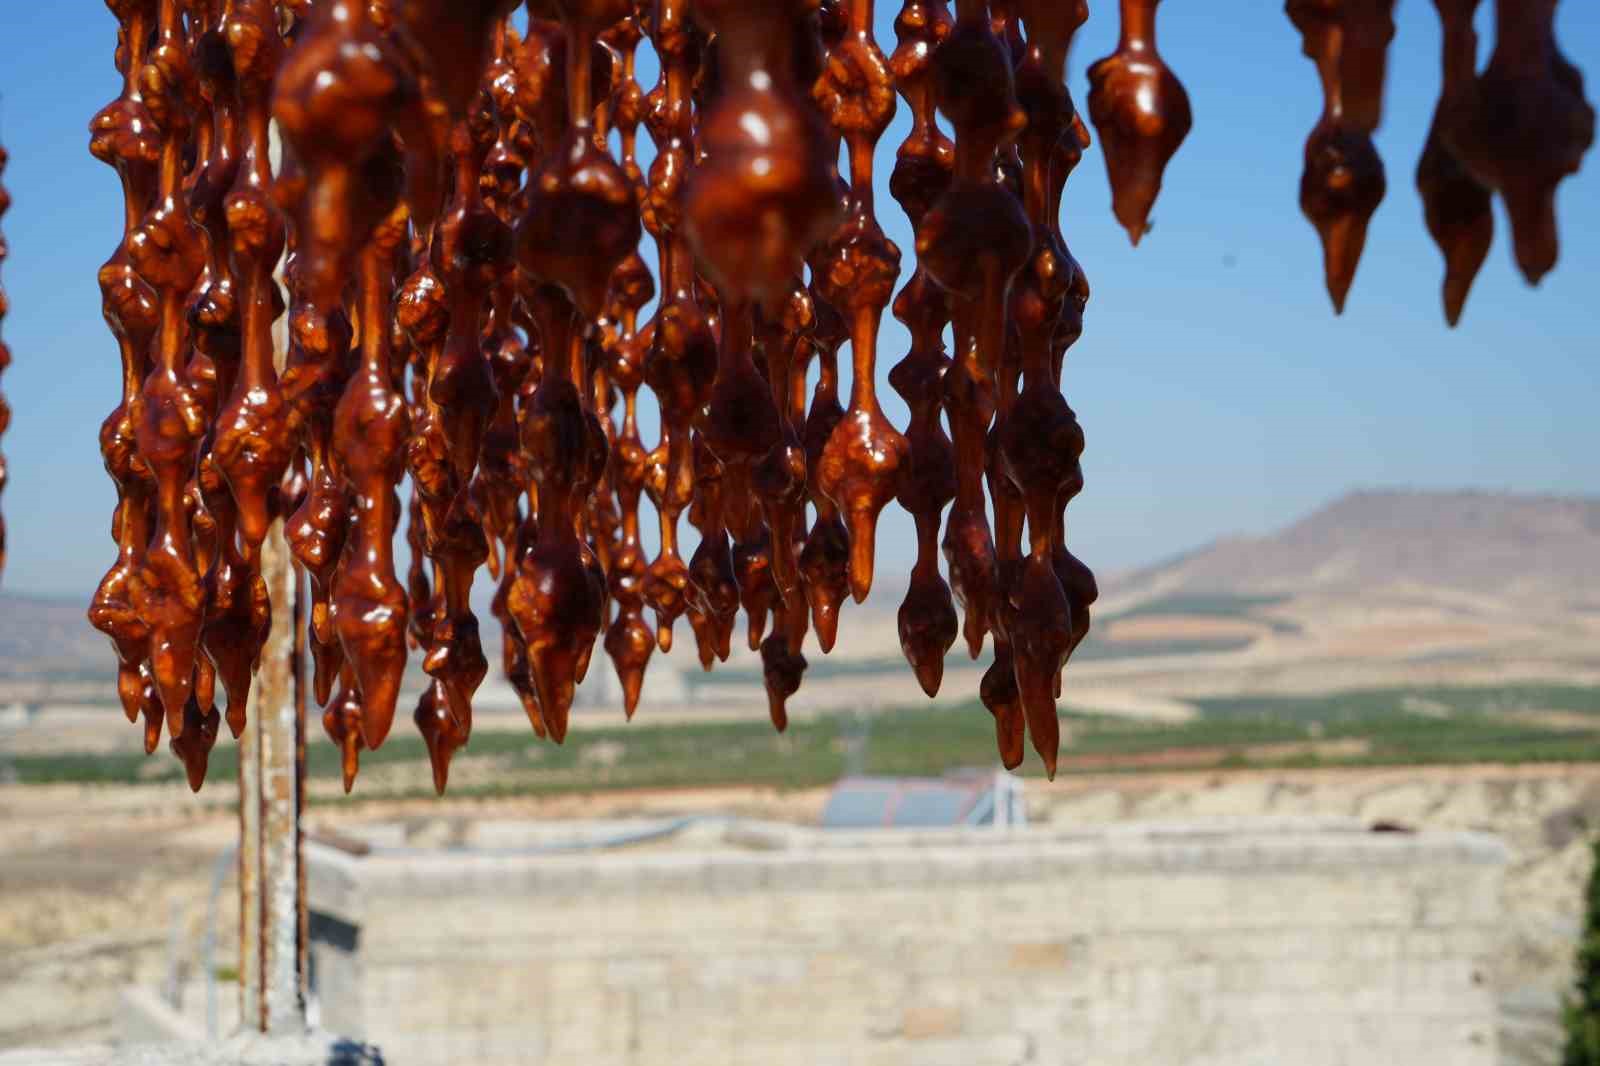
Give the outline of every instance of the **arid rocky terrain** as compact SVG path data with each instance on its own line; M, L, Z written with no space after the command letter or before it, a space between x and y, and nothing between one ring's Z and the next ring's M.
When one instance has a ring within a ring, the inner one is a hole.
M131 982L155 986L173 977L190 990L183 1007L199 1021L206 1010L197 982L216 857L232 840L237 824L223 802L197 803L177 784L130 791L61 786L0 788L0 899L0 1047L109 1039L115 1034L118 995ZM1591 827L1600 826L1600 766L1472 767L1455 768L1081 775L1029 786L1029 814L1037 821L1086 825L1120 821L1340 815L1421 830L1463 828L1495 833L1508 843L1513 857L1505 885L1499 968L1492 976L1502 1006L1501 1037L1504 1063L1531 1066L1559 1061L1558 1009L1578 931L1583 884L1589 872ZM826 794L819 790L782 793L740 789L648 792L490 801L379 801L313 813L313 831L339 833L365 821L404 820L418 838L448 834L454 819L540 819L731 812L764 819L814 820ZM222 885L216 958L225 978L235 954L229 880Z
M1270 718L1273 704L1388 691L1392 714L1411 725L1448 727L1463 713L1449 703L1407 694L1436 688L1507 693L1475 718L1589 744L1600 731L1600 501L1460 493L1364 492L1347 496L1277 533L1227 539L1134 573L1104 576L1093 636L1070 667L1064 709L1177 730L1205 720L1224 701L1244 701ZM129 751L138 739L111 704L107 653L74 606L0 600L0 1046L104 1038L113 1033L117 996L127 984L194 980L217 858L237 834L230 794L214 783L198 799L168 778L165 754L154 756L146 784L6 783L8 760ZM1600 763L1480 759L1464 765L1363 765L1361 744L1308 730L1305 742L1272 752L1268 768L1238 758L1197 769L1192 749L1106 756L1069 752L1063 778L1027 785L1032 817L1052 822L1338 814L1418 829L1469 828L1498 833L1511 847L1501 965L1493 977L1501 1002L1504 1061L1529 1066L1558 1062L1557 1005L1568 977L1592 835L1600 830ZM360 819L407 818L421 834L456 817L564 817L713 810L806 821L817 816L824 790L681 789L479 799L410 799L427 774L422 764L377 766L358 783L359 804L326 804L333 782L313 782L311 825L334 831ZM846 609L839 648L826 659L817 654L794 709L797 720L924 703L899 657L894 621L900 583L887 577L869 605ZM683 721L765 718L757 657L742 652L707 679L677 654L633 728L666 728ZM478 728L490 733L527 730L503 686L487 685ZM575 734L621 721L604 677L590 682ZM951 657L940 703L968 705L985 664ZM505 763L467 750L451 785L494 782ZM217 960L232 959L230 897L223 886ZM1290 764L1299 755L1333 755L1355 765L1309 769ZM974 745L972 764L990 764L990 750ZM1542 703L1553 685L1568 695Z

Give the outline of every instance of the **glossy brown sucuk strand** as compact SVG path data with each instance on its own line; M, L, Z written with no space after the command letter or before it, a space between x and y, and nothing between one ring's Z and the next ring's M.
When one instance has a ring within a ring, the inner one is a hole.
M0 217L4 216L11 206L11 197L3 182L4 173L9 157L4 147L0 145ZM0 437L9 427L11 416L11 408L4 396L0 394ZM0 376L11 365L11 351L0 335ZM3 516L0 516L0 574L3 574L6 555L6 531ZM0 286L0 326L9 308L8 299L2 283ZM0 453L0 493L4 490L8 477L8 470L4 455ZM0 265L7 257L10 249L3 235L0 231Z
M118 552L88 612L116 649L119 699L153 751L164 729L197 788L222 720L237 736L273 609L260 570L262 544L278 518L308 585L313 690L351 786L361 757L388 737L411 649L427 675L413 712L442 792L454 753L470 742L473 697L490 670L470 594L480 568L494 578L501 667L539 736L563 739L575 690L601 647L634 714L650 662L686 616L705 669L728 657L741 609L779 730L806 668L805 638L832 650L846 597L862 601L874 585L876 525L891 499L915 518L918 551L897 621L903 653L926 694L941 690L945 660L962 631L974 658L994 639L980 691L1007 767L1031 744L1054 773L1062 667L1087 634L1096 581L1066 547L1065 508L1082 487L1083 431L1060 390L1066 352L1081 334L1089 284L1061 231L1063 187L1091 141L1065 82L1073 38L1089 12L1076 0L903 0L893 21L897 48L881 51L875 0L526 0L526 33L516 29L514 0L112 0L122 92L91 121L91 153L117 170L124 196L124 236L99 274L104 314L120 349L120 396L99 437L118 498L110 530ZM1443 85L1416 176L1428 227L1445 258L1445 316L1454 325L1493 238L1492 197L1506 200L1518 264L1536 282L1556 261L1554 193L1593 142L1594 114L1553 36L1556 0L1496 1L1496 49L1485 71L1474 70L1473 0L1435 0L1444 30ZM1381 116L1393 0L1286 0L1322 83L1325 109L1306 146L1300 203L1322 237L1329 294L1341 309L1386 179L1371 139ZM1155 0L1121 0L1118 50L1089 68L1088 113L1103 142L1115 216L1138 243L1169 164L1193 124L1188 96L1155 48ZM877 219L875 157L901 95L912 115L887 184L915 232L915 265L902 285L902 254ZM911 336L887 376L911 412L902 433L879 405L878 336L887 309ZM648 46L661 72L649 91L636 82L636 53ZM647 391L661 417L653 444L640 430ZM411 559L402 581L393 550L403 520ZM644 545L645 500L659 523L655 558ZM700 535L687 562L678 537L685 516ZM656 149L646 170L637 151L641 125ZM273 328L287 311L287 344L279 362ZM285 150L276 173L269 138L275 120ZM841 403L840 355L849 351L849 397Z
M1336 313L1342 313L1364 246L1368 224L1387 191L1386 172L1372 140L1381 115L1382 55L1394 28L1389 13L1394 0L1287 0L1287 12L1302 36L1304 54L1316 65L1323 92L1324 108L1306 143L1300 193L1301 208L1323 243L1325 283ZM1370 75L1376 65L1376 82Z

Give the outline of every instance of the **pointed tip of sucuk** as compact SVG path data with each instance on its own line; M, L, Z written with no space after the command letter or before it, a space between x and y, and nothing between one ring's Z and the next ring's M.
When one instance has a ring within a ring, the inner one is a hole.
M1559 256L1559 236L1553 188L1509 188L1502 190L1502 197L1510 217L1515 261L1528 284L1535 288L1555 266Z
M922 690L924 695L931 699L939 695L939 689L944 681L944 655L927 655L917 658L907 655L906 660L910 665L910 670L917 678L917 684Z
M1025 760L1025 739L1021 729L1017 728L1014 732L1000 737L1000 753L1002 765L1009 771L1015 771L1021 767Z
M563 744L568 728L568 719L573 693L571 683L564 685L554 683L552 673L560 668L559 664L547 661L544 669L534 669L534 681L537 692L539 708L550 738L558 745Z
M549 737L555 744L562 745L567 735L569 723L570 697L565 704L553 698L549 701L541 700L541 707L544 711L544 718Z
M1157 190L1142 187L1136 190L1126 190L1120 196L1113 181L1113 216L1127 233L1133 246L1136 247L1151 228L1148 219L1155 200Z
M359 756L361 741L359 732L346 732L341 739L341 767L344 793L350 795L359 769Z
M192 695L201 711L208 712L215 708L216 675L199 669L197 664L196 678L192 690ZM197 662L208 662L204 657L200 657Z
M519 691L518 695L524 711L537 738L544 739L547 733L541 710L536 700L531 694Z
M987 706L994 719L997 749L1003 766L1008 770L1016 770L1022 763L1025 756L1025 725L1020 707L1014 703L1003 703Z
M1549 261L1538 260L1526 261L1519 260L1519 266L1522 274L1529 288L1538 288L1544 279L1554 267L1553 259Z
M1347 271L1340 270L1330 265L1325 277L1326 290L1330 299L1335 315L1342 315L1344 311L1350 289L1353 283L1354 271L1353 267Z
M390 683L386 677L381 684L362 685L363 700L360 727L362 740L367 750L378 751L385 742L391 730L398 696L398 683ZM367 692L374 692L376 697L368 701Z
M432 766L432 779L437 797L443 797L447 788L449 772L449 755L441 751L436 754L430 751L430 759Z
M860 520L850 522L850 546L848 568L847 572L852 599L858 604L864 603L870 594L874 576L875 550L875 517L862 516Z
M227 706L225 717L231 736L236 740L240 738L247 723L245 711L242 706L238 706L230 699Z
M656 632L656 643L659 650L664 653L669 653L673 645L673 633L671 624L664 622L658 613L658 624Z
M837 610L819 609L813 611L813 627L816 633L818 645L824 654L830 653L834 647L837 639L839 615Z
M174 739L181 737L184 731L184 720L183 709L187 701L187 693L183 694L181 700L175 704L169 701L179 698L174 694L163 687L160 693L163 707L165 711L166 727L169 738ZM179 709L175 714L171 709L174 705Z
M1458 325L1483 258L1479 256L1476 261L1463 264L1447 264L1447 271L1441 287L1441 295L1445 318L1448 325L1453 328Z
M1035 731L1030 728L1030 736L1034 741L1033 747L1040 758L1046 773L1047 780L1053 781L1057 773L1059 757L1059 739L1049 738L1040 743L1038 736L1034 736Z
M631 721L637 710L642 690L643 672L635 670L629 672L627 676L621 678L623 693L623 700L626 719Z

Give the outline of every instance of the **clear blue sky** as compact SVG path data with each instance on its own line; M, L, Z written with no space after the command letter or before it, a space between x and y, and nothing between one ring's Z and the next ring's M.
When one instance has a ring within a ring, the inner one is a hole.
M1437 93L1439 32L1431 2L1400 0L1385 123L1377 142L1389 168L1389 195L1376 217L1344 318L1334 318L1323 289L1317 239L1296 206L1302 143L1321 106L1315 76L1278 2L1208 3L1168 0L1160 11L1161 49L1192 95L1196 127L1169 170L1151 234L1135 252L1111 217L1102 157L1092 148L1067 190L1065 230L1095 289L1082 340L1069 355L1065 388L1088 433L1087 488L1070 513L1072 547L1103 572L1139 564L1228 532L1268 529L1352 486L1466 487L1600 495L1600 239L1600 152L1561 189L1562 261L1536 292L1515 274L1502 213L1494 247L1458 331L1445 329L1438 301L1441 262L1425 231L1411 176ZM0 1L0 137L12 153L6 178L16 204L3 222L13 250L3 269L13 308L3 328L17 360L3 383L17 413L4 445L13 477L2 502L11 533L6 589L86 599L114 554L107 527L115 495L99 463L96 428L117 400L117 350L100 316L95 273L120 235L120 190L113 173L86 153L86 122L119 88L112 62L115 22L98 0ZM1559 23L1566 50L1600 93L1600 3L1566 0ZM1098 0L1075 49L1071 78L1076 99L1086 99L1085 68L1116 43L1115 3ZM894 519L879 540L885 572L910 568L910 522ZM908 225L886 193L879 198L886 227L911 258ZM903 352L904 334L891 322L882 342L882 372ZM904 114L881 145L879 175L886 182ZM891 47L895 0L879 0L882 40ZM885 387L885 408L902 425L906 411ZM1485 55L1491 39L1488 2L1479 17Z

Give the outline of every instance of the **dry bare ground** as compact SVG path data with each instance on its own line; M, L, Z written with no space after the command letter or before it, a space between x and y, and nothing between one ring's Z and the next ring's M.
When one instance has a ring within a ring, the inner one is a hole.
M107 788L0 787L0 1047L108 1038L114 1031L117 993L131 982L157 983L166 977L169 935L176 925L184 978L191 977L215 857L233 838L236 823L218 796L195 801L176 787ZM1269 772L1107 774L1069 777L1030 791L1033 818L1053 824L1092 824L1138 819L1203 819L1277 815L1346 815L1421 829L1466 828L1497 833L1515 855L1504 893L1505 922L1496 983L1502 1001L1506 1063L1531 1066L1557 1062L1555 1015L1579 925L1581 888L1588 871L1587 826L1600 826L1600 767L1485 767ZM717 811L802 821L815 819L824 793L684 790L514 800L385 802L313 812L308 822L318 831L336 832L361 820L407 820L419 837L446 831L454 819L556 819ZM219 959L232 958L230 898L224 891Z
M1063 701L1068 708L1179 722L1194 713L1193 700L1226 696L1319 695L1348 689L1515 683L1600 684L1600 502L1470 494L1364 493L1348 497L1270 537L1231 540L1105 584L1096 636L1137 655L1081 658L1070 670ZM178 928L179 956L192 969L216 856L237 836L228 797L211 792L197 801L180 787L0 786L0 1045L102 1038L113 1032L116 996L129 983L165 978L169 929ZM1169 753L1154 753L1141 774L1076 775L1031 791L1035 816L1054 823L1332 813L1430 828L1472 828L1498 833L1513 849L1498 973L1508 1064L1556 1063L1552 1022L1576 937L1590 828L1600 829L1600 766L1185 773ZM335 830L352 819L408 818L424 828L456 817L575 818L607 814L711 810L804 820L815 817L822 794L689 791L494 801L385 801L319 810L314 789L312 822ZM886 575L871 605L846 609L834 660L878 663L873 670L815 671L790 706L795 716L917 703L922 697L897 655L895 582ZM0 624L0 659L29 664L0 685L4 701L113 702L108 685L49 680L107 659L100 640L80 652L81 606L39 627L37 610L14 613L29 624ZM83 710L5 739L0 752L97 751L136 743L136 734L113 709ZM680 706L644 708L638 725L713 717L766 717L757 657L740 650L731 664L751 682L694 688ZM941 701L971 701L985 665L950 661ZM1150 655L1169 642L1244 639L1252 642L1237 651ZM1219 595L1254 598L1246 611L1196 612L1191 599ZM481 715L479 727L527 729L519 710ZM492 759L459 766L452 783L497 773ZM576 715L575 729L622 720L616 709ZM694 677L692 645L681 629L676 667ZM394 768L372 767L362 785L374 794ZM222 958L230 957L231 918L221 922ZM1186 611L1159 607L1190 596Z

